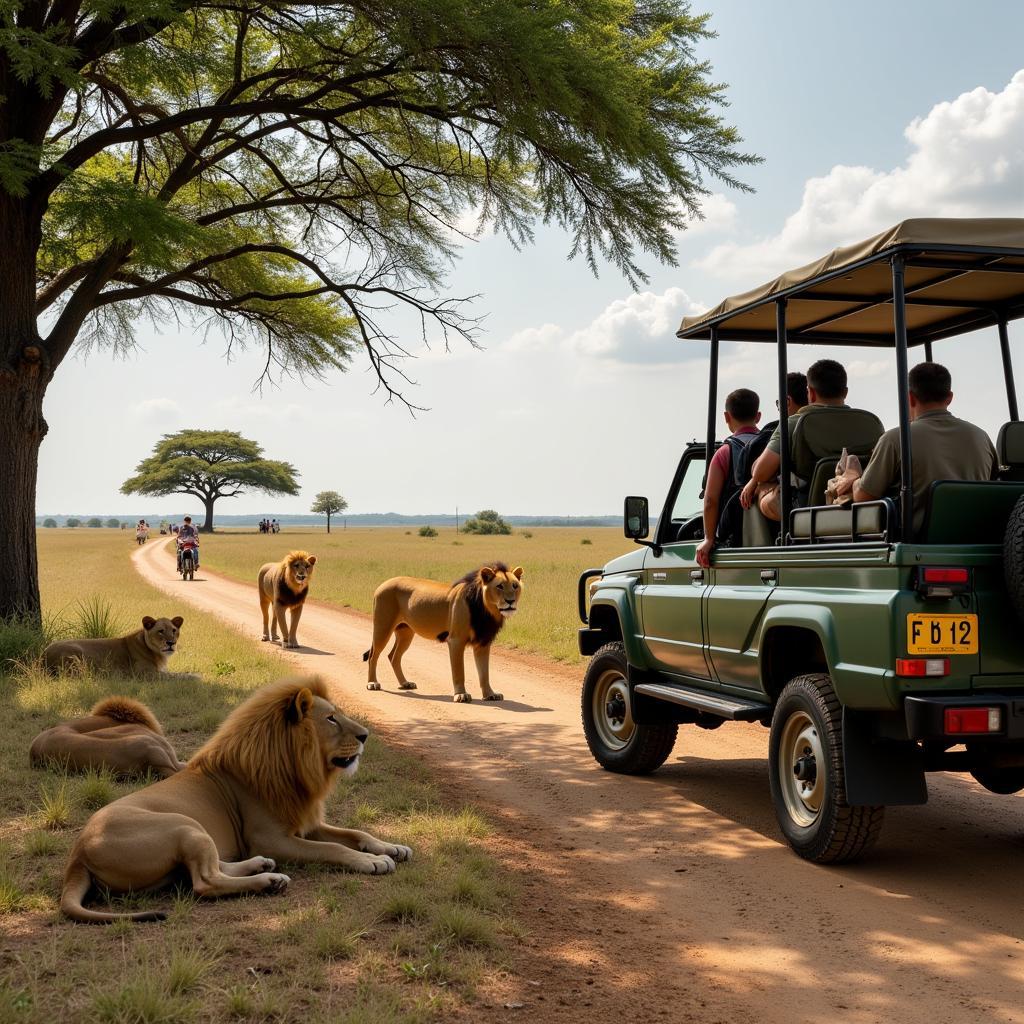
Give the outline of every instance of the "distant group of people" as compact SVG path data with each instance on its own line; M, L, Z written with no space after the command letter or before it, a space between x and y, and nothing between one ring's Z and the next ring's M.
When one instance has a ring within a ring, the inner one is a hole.
M698 564L708 567L715 544L735 543L735 517L755 505L769 521L780 522L781 431L777 422L760 429L760 400L757 393L741 387L728 395L723 416L731 434L715 453L708 467L703 506L704 538L697 551ZM948 412L953 397L950 372L936 362L923 362L910 369L908 380L915 532L922 528L926 511L928 490L933 481L943 479L982 481L996 478L999 466L995 448L986 431ZM846 369L835 360L823 359L810 366L806 374L795 372L788 374L786 408L791 463L793 435L801 417L811 410L828 410L835 418L836 454L844 448L842 410L849 411ZM900 485L901 474L899 427L882 432L863 471L855 465L835 481L835 493L860 502L878 500ZM808 481L793 475L794 508L808 503Z
M258 525L259 531L262 534L270 533L271 534L276 534L280 532L280 523L275 519L261 519Z

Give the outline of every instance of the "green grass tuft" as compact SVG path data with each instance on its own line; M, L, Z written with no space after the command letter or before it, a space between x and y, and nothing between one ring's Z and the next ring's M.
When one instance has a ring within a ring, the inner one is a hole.
M111 802L115 796L115 781L112 772L106 768L89 768L78 782L78 798L83 808L89 811L95 811Z
M384 920L407 924L424 920L430 917L431 909L429 900L423 892L413 889L395 893L385 901L381 909L381 915Z
M63 850L64 844L59 837L48 831L36 830L28 834L24 842L24 849L26 854L31 857L44 857L53 855Z
M72 803L68 778L65 776L57 781L46 784L40 789L39 815L41 823L45 828L53 830L63 829L70 824L72 813Z
M487 917L470 907L453 905L442 908L435 922L434 934L441 941L460 946L489 947L495 945L497 938L495 927Z

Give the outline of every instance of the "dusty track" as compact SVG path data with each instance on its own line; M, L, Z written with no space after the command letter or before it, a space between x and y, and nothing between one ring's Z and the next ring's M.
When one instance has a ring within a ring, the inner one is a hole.
M507 697L503 703L453 704L446 648L417 640L403 662L419 690L399 693L385 659L381 663L382 692L367 693L361 654L370 641L366 616L310 603L299 626L300 652L280 654L290 664L326 675L344 696L346 709L452 772L468 799L496 808L513 852L536 872L525 903L537 962L550 961L560 979L579 977L577 993L524 989L522 1011L495 1011L497 1019L591 1021L627 1014L632 1021L881 1022L1024 1021L1024 923L1020 882L1024 829L1021 799L991 796L967 778L931 775L928 806L890 809L881 843L868 861L854 866L821 869L798 860L781 841L772 812L764 761L768 734L758 726L727 725L713 734L686 727L667 766L649 778L617 777L599 770L586 749L579 723L579 671L494 650L491 683ZM150 583L259 639L259 610L254 585L244 585L202 570L196 583L180 582L165 545L149 544L134 555L137 569ZM478 693L471 658L466 658L470 692Z

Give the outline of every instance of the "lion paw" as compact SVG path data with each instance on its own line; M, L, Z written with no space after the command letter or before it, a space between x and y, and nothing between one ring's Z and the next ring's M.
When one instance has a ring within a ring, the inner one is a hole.
M255 873L266 872L274 872L276 867L276 862L272 859L264 857L260 857L256 859L260 862L259 872Z
M367 689L373 691L378 691L382 688L379 682L374 681L367 684Z
M272 638L267 634L263 634L261 638L263 642L268 642Z
M366 872L375 875L388 874L393 873L396 869L396 865L395 861L391 856L385 855L375 856L371 854L368 858Z
M269 894L278 894L284 892L287 888L290 882L290 877L284 874L268 874L268 883L265 891Z
M460 703L467 703L472 701L472 696L468 693L456 693L453 698L455 702Z
M283 649L298 649L299 645L295 642L285 642L281 644Z
M492 692L483 696L483 700L496 701L501 701L504 699L502 693L496 692Z
M402 845L393 845L389 844L386 848L387 855L397 862L404 862L411 861L413 855L413 851L410 847Z
M417 689L417 684L414 682L408 680L403 683L399 683L399 689L406 690L413 690Z

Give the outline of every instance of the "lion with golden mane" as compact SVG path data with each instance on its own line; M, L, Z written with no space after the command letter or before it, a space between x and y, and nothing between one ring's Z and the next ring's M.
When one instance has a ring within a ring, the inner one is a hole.
M88 909L82 905L91 888L102 886L114 893L140 892L162 887L183 876L190 880L196 896L207 898L244 893L277 893L287 888L289 876L276 871L275 859L298 863L320 862L367 874L387 874L412 855L408 847L383 842L364 832L330 826L323 821L323 804L341 774L354 775L368 735L366 728L342 715L330 699L322 679L286 679L262 688L235 710L181 772L105 806L88 820L70 855L63 883L61 911L78 922L105 923L125 919L139 921L162 920L166 915L156 910L121 914Z
M373 636L371 648L362 656L368 663L368 690L380 690L376 663L393 634L395 639L388 657L401 689L416 689L416 684L405 677L400 661L416 635L448 644L455 702L468 702L472 699L465 689L465 648L472 646L483 699L500 701L504 695L491 689L489 678L490 645L507 620L516 612L522 592L523 567L510 568L501 561L479 567L450 585L438 581L406 577L395 577L384 582L375 591L373 603Z
M61 723L40 733L33 741L30 748L30 762L37 767L56 762L76 772L93 768L106 768L119 775L142 774L150 770L163 777L169 777L185 767L164 735L162 727L149 708L139 702L125 696L112 696L99 701L87 716Z
M305 551L296 550L287 554L281 562L264 564L258 572L258 586L263 625L262 640L267 641L277 641L280 627L282 648L297 648L296 630L308 592L309 584L317 558ZM287 612L291 610L290 627L286 620Z

